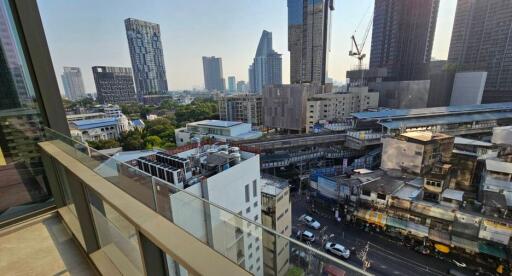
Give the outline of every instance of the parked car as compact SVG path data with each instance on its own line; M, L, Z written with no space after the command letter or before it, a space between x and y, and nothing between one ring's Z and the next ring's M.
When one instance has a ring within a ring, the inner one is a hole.
M302 241L307 241L312 243L314 242L316 237L315 236L314 234L306 230L307 231L299 231L297 234L297 239L301 240Z
M304 222L311 228L315 229L316 230L320 229L321 225L321 224L310 216L304 215L303 218Z
M338 257L343 257L344 259L348 259L350 256L350 251L340 244L331 242L327 242L324 248L326 251Z

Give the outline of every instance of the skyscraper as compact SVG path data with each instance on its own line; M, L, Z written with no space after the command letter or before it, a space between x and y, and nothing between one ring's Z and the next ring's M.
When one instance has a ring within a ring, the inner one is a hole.
M228 91L231 92L235 92L237 89L236 84L236 80L235 76L229 76L228 79Z
M61 75L66 97L70 100L74 101L82 98L86 97L84 85L82 76L80 68L76 67L64 67L63 75Z
M205 89L211 91L215 90L220 91L225 91L225 82L223 77L222 58L213 56L209 57L204 56L202 57L203 65L204 79L205 85Z
M282 84L282 60L281 55L276 52L272 49L272 33L265 30L262 33L252 65L249 68L249 76L250 90L257 93L261 92L265 85L276 84Z
M132 102L137 102L133 80L133 76L131 68L121 67L93 66L92 70L95 82L98 102L102 104L116 104Z
M288 49L290 52L290 83L310 83L325 84L327 73L328 52L330 48L330 23L331 11L334 10L334 0L288 0Z
M376 0L374 8L372 40L371 46L370 63L370 69L379 68L387 68L387 76L384 80L395 81L400 81L421 80L428 79L428 69L431 56L439 4L439 0Z
M482 0L458 0L457 5L448 58L448 63L452 64L456 64L459 71L475 70L488 71L482 102L483 103L512 101L512 35L511 31L512 21L512 1Z
M135 82L138 101L142 103L144 95L164 93L168 91L168 87L161 40L160 29L158 24L148 22L131 18L124 20L126 29L127 36Z

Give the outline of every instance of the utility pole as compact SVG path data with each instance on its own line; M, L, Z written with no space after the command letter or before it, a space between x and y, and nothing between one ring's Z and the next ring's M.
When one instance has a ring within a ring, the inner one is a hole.
M365 271L370 267L370 262L368 258L368 254L369 248L370 243L368 241L366 245L358 254L358 257L363 263L362 269Z

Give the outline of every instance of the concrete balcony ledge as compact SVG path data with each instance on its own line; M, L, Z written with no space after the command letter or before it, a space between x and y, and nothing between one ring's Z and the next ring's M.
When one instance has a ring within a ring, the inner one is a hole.
M69 154L71 147L60 141L48 141L38 143L44 153L51 157L79 179L82 183L93 191L142 234L183 267L192 275L250 275L250 273L168 220L164 217L131 196L102 177ZM102 247L103 252L95 252L90 255L99 271L107 271L112 270L111 266L105 258L111 258L117 254ZM127 269L118 267L119 272Z

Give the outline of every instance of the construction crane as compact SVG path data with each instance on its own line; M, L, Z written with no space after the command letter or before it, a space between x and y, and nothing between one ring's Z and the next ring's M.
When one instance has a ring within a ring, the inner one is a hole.
M364 47L366 43L371 26L372 28L373 17L374 16L372 16L368 23L364 34L361 42L357 43L355 36L356 31L357 33L357 29L351 37L351 50L349 51L349 55L358 59L358 69L361 73L361 77L360 81L362 86L364 82L363 60L366 56L367 55L363 53ZM354 50L355 47L355 52Z

